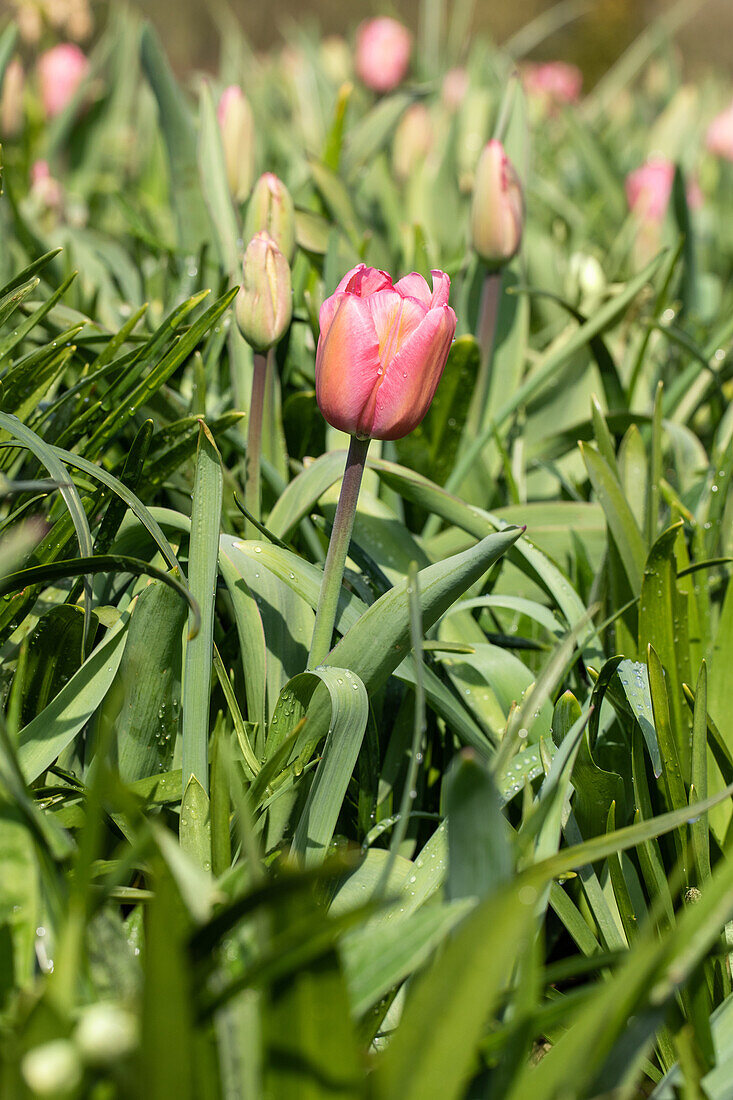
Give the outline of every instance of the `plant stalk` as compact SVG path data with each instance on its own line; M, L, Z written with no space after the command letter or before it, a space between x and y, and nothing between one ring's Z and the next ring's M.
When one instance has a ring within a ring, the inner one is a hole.
M356 508L370 440L364 440L352 435L346 462L345 470L325 564L308 663L310 669L321 664L330 650L343 574L355 518Z
M263 416L268 373L272 368L272 348L266 354L254 353L253 375L248 427L245 493L245 506L252 516L259 520L261 515L260 504L260 482ZM248 523L248 537L258 537L258 531Z
M479 345L481 357L468 424L469 434L474 435L481 428L489 395L490 373L502 283L502 270L486 272L483 286L480 306L477 338Z

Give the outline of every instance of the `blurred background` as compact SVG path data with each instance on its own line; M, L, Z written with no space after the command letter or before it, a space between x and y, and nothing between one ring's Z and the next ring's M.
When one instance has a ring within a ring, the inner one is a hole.
M584 11L542 44L542 57L559 57L580 64L588 83L592 83L656 15L680 8L676 0L590 0L586 3L570 4L549 0L476 0L474 25L501 43L535 16L552 9ZM294 22L312 21L319 23L325 33L349 33L360 19L373 14L395 14L417 32L418 0L396 0L380 4L370 0L230 0L227 7L236 14L255 48L269 47L286 37ZM217 41L217 12L225 6L217 0L207 3L196 0L140 0L137 6L154 20L178 71L210 67L216 63ZM686 63L696 74L709 65L724 65L733 72L733 0L694 0L687 6L698 10L679 39ZM450 11L451 0L445 0Z

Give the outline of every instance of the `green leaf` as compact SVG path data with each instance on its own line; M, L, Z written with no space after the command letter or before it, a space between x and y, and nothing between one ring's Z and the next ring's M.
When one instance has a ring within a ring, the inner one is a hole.
M203 871L211 871L211 835L210 806L208 794L196 777L195 773L191 773L182 797L179 835L181 848Z
M182 647L182 633L186 617L184 604L173 590L154 580L138 596L128 631L128 639L112 693L119 692L119 709L116 715L107 714L113 724L120 778L128 783L170 768L179 729Z
M194 638L190 637L186 647L183 692L182 756L183 791L188 790L190 777L196 777L204 792L208 792L208 739L210 696L213 650L214 608L217 573L223 482L220 456L205 424L201 421L192 507L189 559L189 585L191 594L201 608L201 627Z
M514 867L514 857L507 822L501 811L501 800L493 779L485 765L469 750L465 750L454 760L445 780L446 787L445 802L448 830L448 876L446 886L448 899L483 898L509 879Z
M143 27L141 42L141 56L144 69L156 98L170 167L170 194L178 226L178 235L180 248L190 254L196 254L201 246L210 237L210 226L198 184L195 129L190 112L171 71L157 35L150 24Z
M120 663L127 638L128 613L124 613L119 622L107 635L47 707L20 731L18 746L18 761L26 781L30 784L47 768L74 738L98 708L109 690Z
M448 942L439 959L410 993L400 1024L374 1075L374 1094L377 1100L417 1100L434 1094L438 1081L441 1096L448 1100L455 1100L464 1095L484 1029L518 960L528 947L538 892L527 878L520 876L491 893L462 923ZM429 1032L432 1037L429 1044L424 1041ZM441 1026L436 1030L433 1025L438 1019Z
M217 118L210 85L205 81L201 83L200 100L200 125L198 141L198 165L201 188L215 231L220 254L230 278L236 282L240 277L237 241L241 236L230 194L220 128Z
M284 713L292 709L290 729L297 723L298 706L305 712L312 698L316 706L320 700L312 697L319 692L323 702L326 690L329 698L330 720L322 756L296 829L292 845L292 852L308 867L324 858L331 839L361 745L369 713L369 704L365 687L357 675L345 668L328 667L301 674L284 688L272 719L273 736L280 740L283 730L274 731L274 726L284 724ZM314 746L307 717L305 734L309 744L308 759Z
M608 465L594 448L581 443L580 448L592 486L605 512L610 534L618 550L632 593L636 593L640 591L645 558L645 547L642 535L629 506L619 483Z

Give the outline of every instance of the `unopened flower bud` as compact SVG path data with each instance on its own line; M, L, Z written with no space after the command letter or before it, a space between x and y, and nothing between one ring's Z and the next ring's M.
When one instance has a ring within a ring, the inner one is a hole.
M249 240L258 233L267 233L290 264L295 250L295 217L293 201L287 188L277 176L269 172L262 175L255 185L248 205L245 223L245 240Z
M236 303L236 315L239 328L247 341L257 353L266 351L280 340L288 328L292 314L292 298L290 269L286 258L267 234L261 231L251 240L245 252L243 267L243 281Z
M469 77L465 68L457 67L449 70L443 79L441 95L444 106L451 112L457 111L461 105L469 89Z
M41 98L46 117L50 119L61 113L71 101L89 70L89 61L80 48L72 43L62 43L43 53L38 61L38 75Z
M237 202L242 202L250 192L254 176L254 121L250 105L241 88L236 85L230 85L223 92L218 103L217 114L222 136L228 185L233 199Z
M424 104L417 102L408 107L402 117L395 133L393 149L393 160L395 175L402 181L409 179L416 167L424 160L431 148L433 141L433 126L429 110Z
M76 1045L84 1061L92 1065L102 1065L111 1064L131 1053L136 1047L138 1039L136 1019L129 1011L114 1003L99 1003L85 1009L77 1026L74 1037Z
M0 98L0 136L5 139L16 135L22 127L23 119L23 97L25 81L23 65L19 58L14 57L7 66L2 83L2 94Z
M35 1096L56 1098L65 1096L73 1092L81 1081L81 1067L75 1047L67 1040L59 1039L47 1042L32 1049L24 1057L21 1064L21 1071L26 1084Z
M516 172L499 140L491 140L485 147L480 157L476 171L471 212L471 234L473 247L480 257L491 267L501 266L510 260L518 251L521 244L524 220L524 207L521 187Z
M355 65L357 73L364 84L375 92L385 93L394 90L403 80L408 70L412 45L412 38L408 29L398 21L390 17L378 17L362 23L357 32Z
M605 290L606 282L604 271L596 256L580 252L574 252L570 257L566 290L569 298L574 302L597 304Z
M706 148L713 155L733 161L733 103L728 108L716 116L709 125L706 135Z

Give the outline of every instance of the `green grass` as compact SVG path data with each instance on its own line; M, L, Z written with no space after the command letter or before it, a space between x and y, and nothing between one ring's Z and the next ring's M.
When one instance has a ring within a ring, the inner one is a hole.
M230 20L223 21L221 71L206 84L177 82L152 29L112 6L92 48L89 82L64 114L45 125L31 80L21 129L3 144L4 190L0 206L0 1096L10 1098L362 1098L390 1100L730 1096L733 926L733 692L733 495L731 166L703 152L704 127L729 94L718 75L686 86L668 36L680 32L684 9L648 31L580 104L542 117L510 75L520 57L440 29L441 7L428 1L411 83L376 102L360 85L338 89L314 32L292 28L288 54L255 57ZM398 443L371 443L330 654L316 670L305 671L347 442L320 417L313 390L319 304L358 261L393 272L447 270L459 326L442 382L423 425ZM231 203L214 103L229 82L242 83L254 109L257 170L278 173L296 205L293 322L275 352L263 416L260 526L242 514L253 355L233 321L247 209ZM485 272L466 235L477 152L503 118L505 143L526 188L524 247L502 274L489 378L480 376L479 305ZM678 165L671 205L653 241L627 211L623 178L655 151ZM401 116L417 98L429 106L436 140L402 183L393 170ZM32 163L43 156L63 189L62 207L48 206L28 182ZM440 102L441 76L465 60L470 88L455 114ZM18 44L11 24L0 37L0 76ZM698 179L704 205L689 210L684 182ZM542 47L542 20L513 42Z

